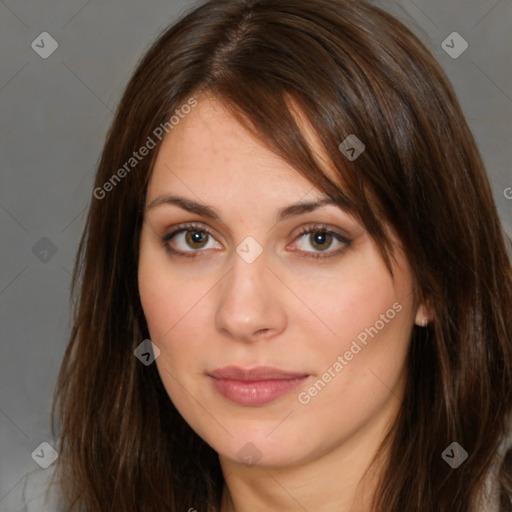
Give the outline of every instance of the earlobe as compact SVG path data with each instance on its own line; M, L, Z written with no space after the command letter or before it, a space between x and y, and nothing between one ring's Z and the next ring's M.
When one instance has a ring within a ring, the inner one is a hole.
M426 305L422 303L418 308L416 314L415 320L415 324L421 327L425 327L429 324L432 319L429 310Z

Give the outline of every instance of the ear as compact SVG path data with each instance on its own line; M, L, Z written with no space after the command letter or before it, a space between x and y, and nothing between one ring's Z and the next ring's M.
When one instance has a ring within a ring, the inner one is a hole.
M432 320L432 316L429 307L425 303L421 303L418 308L416 314L415 320L415 324L421 327L426 327Z

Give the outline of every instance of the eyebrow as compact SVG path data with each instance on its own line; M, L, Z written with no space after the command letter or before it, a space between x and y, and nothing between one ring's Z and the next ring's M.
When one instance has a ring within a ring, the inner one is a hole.
M146 207L146 211L162 205L175 205L186 211L193 213L215 220L220 221L221 219L220 213L213 207L203 203L200 203L184 197L175 195L163 195L156 198ZM276 218L276 222L280 222L289 218L313 211L327 205L333 205L343 209L347 204L340 200L335 200L325 196L315 201L303 202L295 203L280 209L277 214Z

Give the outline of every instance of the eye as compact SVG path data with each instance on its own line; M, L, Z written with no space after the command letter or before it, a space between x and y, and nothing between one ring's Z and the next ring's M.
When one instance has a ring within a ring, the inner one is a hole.
M294 243L297 249L305 253L309 253L304 257L323 258L334 256L344 251L352 242L342 235L325 226L316 226L309 226L304 228L295 239Z
M292 248L301 252L303 257L314 258L328 258L342 253L351 243L349 239L324 225L305 226L294 240ZM202 250L211 249L218 249L223 248L205 226L192 224L178 226L171 232L162 238L162 242L168 252L175 255L195 258Z
M168 251L174 254L181 254L188 256L196 256L193 254L182 254L184 253L193 253L198 252L202 249L220 248L221 247L209 231L204 226L188 225L177 226L179 227L163 237L162 241Z

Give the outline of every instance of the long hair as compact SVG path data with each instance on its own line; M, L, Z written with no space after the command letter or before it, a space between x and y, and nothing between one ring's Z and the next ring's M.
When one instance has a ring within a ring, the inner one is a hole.
M401 409L382 446L390 447L386 466L375 493L374 511L468 512L478 509L487 476L496 463L501 511L511 511L512 452L499 459L498 447L507 434L512 406L512 273L502 230L479 152L448 79L422 43L402 24L381 9L360 0L212 0L194 9L159 37L140 62L123 95L105 144L73 276L74 324L59 375L52 412L52 429L59 425L58 473L68 509L95 512L152 512L189 510L218 511L223 482L218 456L183 420L165 391L155 365L145 367L134 355L134 349L149 336L137 289L139 239L148 180L162 137L174 129L173 117L208 93L219 99L263 143L329 196L343 200L372 236L388 263L394 254L389 232L395 233L412 269L418 298L429 303L434 321L426 328L413 328L407 362L407 385ZM329 176L311 149L297 119L296 108L306 116L339 175ZM469 458L455 470L440 455L454 441L463 447ZM342 153L339 144L354 134L366 147L356 160ZM150 150L143 159L138 150L144 146Z

